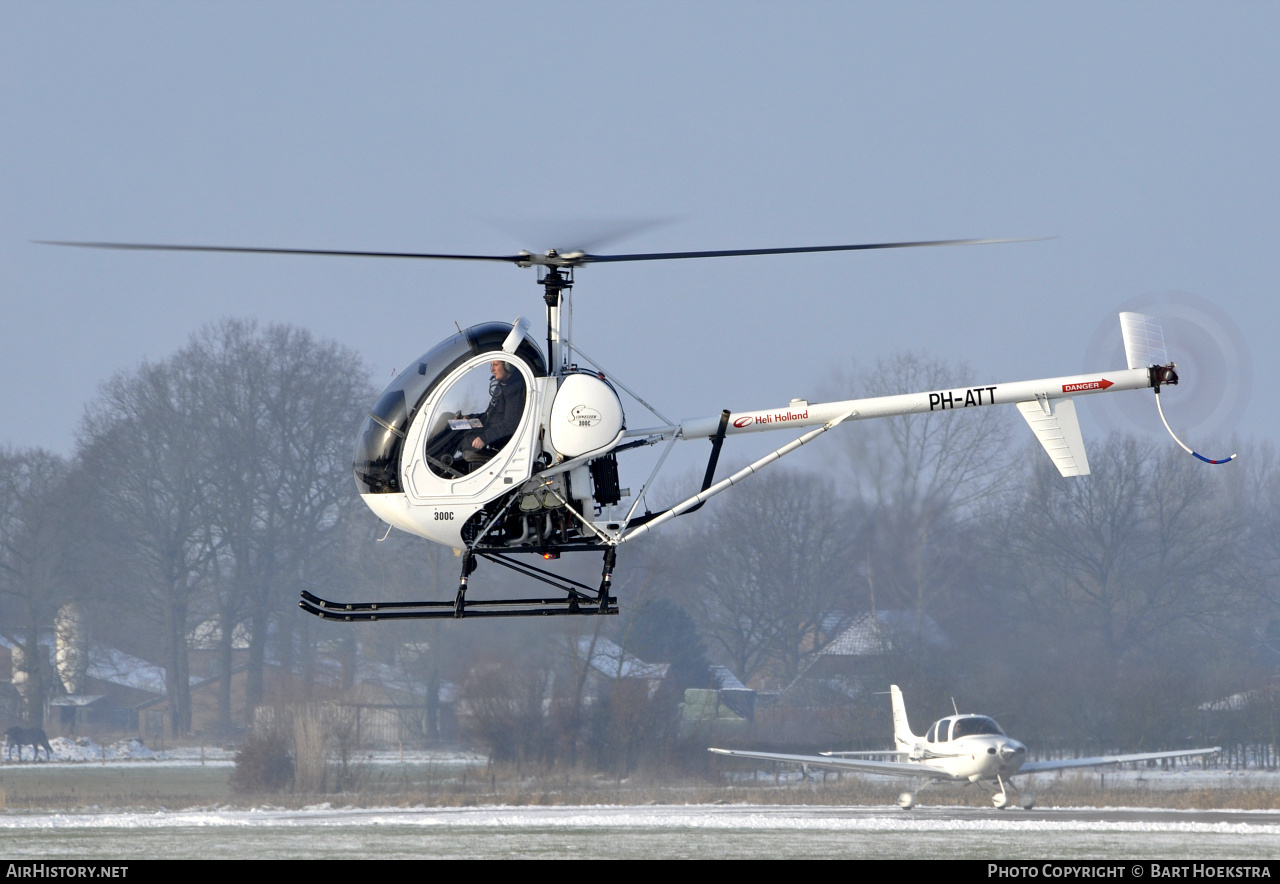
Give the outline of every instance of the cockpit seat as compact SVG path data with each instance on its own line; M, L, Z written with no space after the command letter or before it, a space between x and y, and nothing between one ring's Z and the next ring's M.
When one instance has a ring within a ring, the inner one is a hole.
M496 455L507 443L511 438L511 436L502 437L480 449L472 448L471 441L476 438L474 434L467 434L464 438L461 450L461 459L467 464L473 467L486 462Z

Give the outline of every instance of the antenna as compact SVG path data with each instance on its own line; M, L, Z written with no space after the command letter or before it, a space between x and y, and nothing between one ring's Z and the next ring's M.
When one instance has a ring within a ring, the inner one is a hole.
M953 710L956 715L959 715L958 708L955 701L954 697L951 697L951 701L953 706Z

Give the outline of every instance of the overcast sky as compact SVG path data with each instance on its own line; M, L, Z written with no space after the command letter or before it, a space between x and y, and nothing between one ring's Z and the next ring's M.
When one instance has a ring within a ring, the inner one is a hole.
M380 383L455 329L453 325L544 314L532 271L485 264L83 251L31 244L40 238L390 250L506 253L519 248L572 247L620 219L671 221L598 251L738 248L940 238L1056 236L1046 242L939 249L594 266L578 272L574 328L581 347L674 418L777 405L829 390L833 373L909 348L973 366L972 384L1028 379L1120 366L1117 308L1158 302L1212 327L1202 337L1227 355L1172 353L1186 365L1214 366L1221 397L1279 370L1276 238L1280 4L1210 3L287 3L0 3L0 444L71 452L77 420L109 375L173 353L201 324L230 315L293 323L358 349ZM1251 396L1204 420L1182 411L1193 446L1220 457L1232 432L1262 440L1280 429L1260 383ZM1118 394L1115 414L1081 404L1085 441L1098 440L1129 411L1154 415L1149 394ZM1165 408L1179 424L1179 400L1170 394Z

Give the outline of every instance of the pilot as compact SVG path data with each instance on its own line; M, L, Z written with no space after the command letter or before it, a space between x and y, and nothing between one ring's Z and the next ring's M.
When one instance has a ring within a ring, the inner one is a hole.
M489 386L490 402L484 414L466 415L470 418L479 418L483 426L479 429L468 432L460 442L463 459L470 464L477 464L488 460L514 433L519 424L523 412L525 400L525 384L522 376L511 364L501 360L493 360L490 364L492 376Z

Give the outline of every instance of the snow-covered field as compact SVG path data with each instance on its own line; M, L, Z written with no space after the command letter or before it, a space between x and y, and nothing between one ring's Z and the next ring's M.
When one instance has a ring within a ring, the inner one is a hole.
M324 804L297 810L266 806L243 809L222 806L149 812L84 809L60 812L0 811L0 856L35 859L81 858L104 859L180 858L575 857L743 857L1135 858L1237 859L1280 858L1280 811L1186 811L1090 808L1038 808L1033 811L996 811L978 800L968 807L929 806L929 789L920 794L925 805L907 814L895 807L703 805L433 808L429 807L360 809ZM154 751L132 739L109 745L57 739L52 762L4 764L4 778L77 768L232 767L233 753L220 749L192 747ZM1108 786L1160 789L1280 789L1280 772L1182 768L1170 772L1147 768L1074 772L1065 775ZM431 765L441 770L483 766L485 758L473 752L375 752L363 759L378 765ZM1024 788L1047 791L1052 774L1026 779Z
M1204 821L1197 812L1126 812L1111 820L1107 811L1071 809L1016 813L970 808L936 808L907 813L892 807L858 808L787 806L519 807L355 809L323 805L294 811L265 807L244 811L216 809L153 813L0 814L0 854L13 858L339 858L687 857L1004 858L1280 858L1280 815L1264 812L1227 813Z

